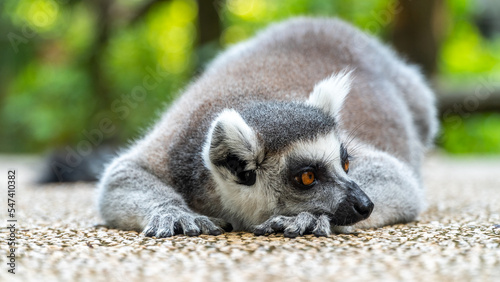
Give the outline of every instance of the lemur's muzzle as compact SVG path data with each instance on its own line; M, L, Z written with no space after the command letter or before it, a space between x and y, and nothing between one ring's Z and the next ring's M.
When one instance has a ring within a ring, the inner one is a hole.
M368 218L373 210L374 205L367 195L360 189L358 185L353 182L350 182L347 187L347 195L345 199L340 203L336 212L331 220L332 224L340 226L353 224Z

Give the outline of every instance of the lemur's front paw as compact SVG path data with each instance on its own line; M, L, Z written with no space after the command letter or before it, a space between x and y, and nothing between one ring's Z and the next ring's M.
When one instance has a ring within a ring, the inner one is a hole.
M294 238L298 236L301 236L307 233L312 233L317 236L328 236L330 233L330 222L327 215L316 216L307 212L303 212L295 216L282 216L280 215L272 217L263 223L255 227L254 234L258 236L276 232L283 232L285 237Z
M229 231L232 229L231 225L220 219L211 219L208 217L181 210L176 209L171 211L156 214L152 216L147 226L145 227L143 232L145 236L161 238L168 237L179 234L183 234L189 236L197 236L201 234L218 235L222 234L224 230Z

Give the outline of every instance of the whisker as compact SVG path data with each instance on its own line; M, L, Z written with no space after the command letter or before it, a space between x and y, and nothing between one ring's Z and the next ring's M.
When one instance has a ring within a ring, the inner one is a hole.
M351 148L351 144L357 136L359 132L360 129L370 121L368 120L364 120L359 123L351 130L350 131L346 137L344 142L343 143L348 152L350 158L354 158L354 154L355 155L357 150L361 147L361 144L357 144L355 147Z
M357 135L355 134L358 134L359 129L361 129L361 127L365 125L370 121L368 120L367 119L362 121L353 128L348 134L346 138L345 145L347 147Z

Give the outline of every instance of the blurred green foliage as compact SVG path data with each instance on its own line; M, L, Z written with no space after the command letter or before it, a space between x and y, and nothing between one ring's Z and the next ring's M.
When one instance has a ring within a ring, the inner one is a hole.
M160 1L144 17L134 23L130 20L146 1L134 0L116 0L111 10L113 19L106 42L99 48L98 77L92 63L100 38L96 35L103 28L94 6L98 1L60 0L4 0L0 5L0 125L0 152L38 152L47 148L75 144L86 137L85 133L97 127L104 118L112 120L116 130L104 138L120 143L140 136L142 130L150 126L164 109L199 71L198 66L206 64L198 59L198 6L195 0ZM388 15L393 15L393 0L364 1L360 0L272 0L228 0L219 2L218 8L223 30L219 39L219 46L225 47L250 37L258 30L272 22L296 15L335 16L348 20L361 28L382 38L387 38L391 22L382 20ZM500 76L500 38L484 39L473 20L478 11L472 0L448 0L446 25L447 32L439 62L440 80L452 85L475 84L478 78L487 74ZM446 150L457 153L479 152L483 153L500 152L500 115L487 114L467 117L459 128L443 127L444 137L441 143ZM145 98L133 99L138 86L146 90Z
M476 84L478 76L487 74L496 76L500 82L500 39L498 35L494 38L487 40L482 36L480 31L474 21L484 9L491 9L500 15L500 4L495 1L482 1L487 3L496 3L493 7L483 6L477 6L478 1L466 0L454 0L452 1L447 1L450 15L449 25L446 39L442 47L440 63L440 68L443 79L452 84L457 85L467 85Z
M454 116L461 121L455 124L443 123L441 142L442 145L445 150L458 154L466 154L471 152L478 153L500 153L500 113L488 113L486 114L476 114L466 118L461 118L458 116Z

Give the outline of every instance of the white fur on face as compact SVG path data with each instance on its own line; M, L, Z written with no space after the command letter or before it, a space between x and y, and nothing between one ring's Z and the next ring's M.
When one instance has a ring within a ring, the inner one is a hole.
M222 204L226 214L230 216L228 220L232 223L234 230L248 230L253 226L261 223L268 219L273 213L277 205L277 197L273 188L275 185L275 179L270 179L279 175L279 168L283 166L279 164L280 160L277 159L274 166L269 170L257 170L257 176L256 183L251 186L242 185L223 177L219 170L211 171L216 183L216 188L220 196ZM273 173L274 169L277 172Z
M318 83L315 87L308 100L307 103L321 109L330 116L338 118L341 109L345 99L351 88L351 75L352 71L344 70L335 74L334 74Z
M261 171L257 170L257 176L256 183L251 186L242 185L237 183L237 178L227 168L215 166L210 159L214 132L216 127L223 128L223 135L216 138L223 138L224 146L226 146L231 153L236 155L242 160L247 162L246 170L255 170L264 157L264 153L258 141L257 135L253 129L249 127L240 115L234 110L227 109L220 113L213 123L208 133L208 137L203 149L203 157L204 163L211 173L216 184L217 191L220 196L223 207L227 214L233 217L231 222L236 230L241 229L248 229L250 226L258 224L265 220L270 216L270 212L275 206L275 197L271 190L267 188Z

